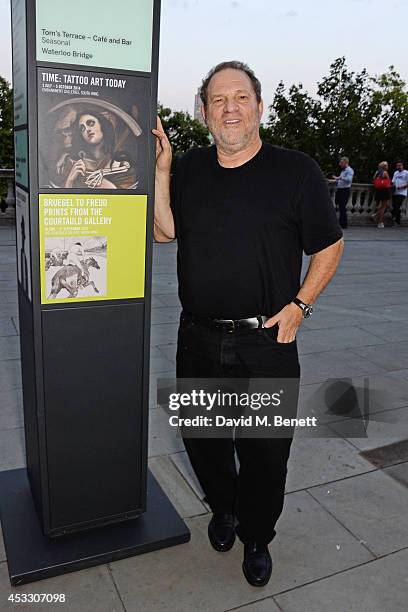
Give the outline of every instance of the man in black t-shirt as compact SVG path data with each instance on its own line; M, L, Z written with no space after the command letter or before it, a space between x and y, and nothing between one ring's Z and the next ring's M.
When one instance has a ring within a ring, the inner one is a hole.
M177 377L190 379L232 378L299 379L300 373L296 337L302 318L310 316L313 303L335 273L343 248L342 235L324 177L315 161L303 153L272 146L260 141L259 126L263 110L260 83L248 66L239 62L224 62L213 69L203 82L201 90L202 113L216 144L212 147L191 150L182 158L170 180L171 148L160 122L153 132L157 138L156 188L154 236L158 242L168 242L177 237L179 294L183 310L180 323L177 354ZM250 584L260 586L267 584L273 568L268 546L275 535L275 525L282 511L287 467L291 438L254 438L242 437L184 438L184 445L213 513L208 530L210 542L217 551L227 551L233 546L236 532L244 545L243 572ZM312 258L302 285L300 278L303 251ZM234 457L236 451L240 466L237 474Z

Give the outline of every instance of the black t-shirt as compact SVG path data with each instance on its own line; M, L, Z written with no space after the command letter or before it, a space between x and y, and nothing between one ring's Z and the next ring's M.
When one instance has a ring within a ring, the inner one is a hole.
M215 146L191 150L178 162L172 181L171 198L178 242L178 264L179 296L183 309L190 313L207 317L236 319L260 315L273 315L294 298L299 291L303 250L309 255L322 250L340 239L342 235L324 176L316 162L305 154L263 143L261 149L251 160L236 168L224 168L218 162Z

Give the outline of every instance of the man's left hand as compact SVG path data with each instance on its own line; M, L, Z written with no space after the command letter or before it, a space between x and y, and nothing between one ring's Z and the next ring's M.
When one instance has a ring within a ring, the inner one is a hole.
M301 324L303 318L301 309L295 303L291 303L287 305L279 312L265 322L265 328L270 328L277 324L279 328L277 339L277 342L288 343L295 340L297 331Z

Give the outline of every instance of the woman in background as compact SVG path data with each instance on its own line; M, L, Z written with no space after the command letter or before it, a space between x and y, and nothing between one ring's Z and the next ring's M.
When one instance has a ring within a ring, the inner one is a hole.
M377 227L381 229L385 227L383 221L385 213L390 207L392 193L391 182L388 171L388 161L384 161L378 164L378 168L373 177L373 182L375 189L375 201L377 204L377 210L372 216L373 220L377 223Z

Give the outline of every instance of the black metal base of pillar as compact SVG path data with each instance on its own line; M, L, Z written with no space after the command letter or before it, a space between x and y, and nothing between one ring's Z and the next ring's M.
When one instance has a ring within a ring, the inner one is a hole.
M51 539L43 535L33 502L25 468L0 473L0 515L11 585L16 586L106 563L186 542L190 540L190 531L172 505L152 474L148 471L147 492L147 512L136 519L87 531Z

